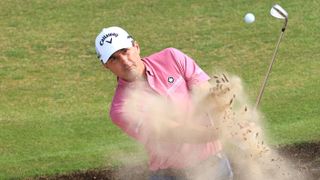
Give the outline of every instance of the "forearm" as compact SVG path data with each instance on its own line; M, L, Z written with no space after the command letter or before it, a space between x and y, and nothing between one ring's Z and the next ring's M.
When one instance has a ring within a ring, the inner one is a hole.
M156 135L154 137L161 141L177 143L203 143L210 142L218 139L218 132L216 128L212 127L205 127L200 125L194 124L189 124L187 125L182 125L171 127L169 127L163 128L161 132L158 131Z

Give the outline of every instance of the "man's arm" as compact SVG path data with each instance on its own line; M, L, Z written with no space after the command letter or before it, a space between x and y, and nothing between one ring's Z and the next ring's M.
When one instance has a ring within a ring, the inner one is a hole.
M152 139L166 142L179 143L203 143L210 142L214 141L218 139L218 130L214 127L207 127L199 125L200 124L190 123L181 125L177 123L171 121L161 126L161 128L157 127L154 128L152 132L153 134L149 137Z
M156 96L151 93L142 93L141 89L137 94L132 88L131 90L132 96L127 97L127 101L124 101L124 98L119 98L122 100L115 100L112 104L110 114L112 121L129 135L134 138L142 142L148 141L149 139L159 141L178 143L202 143L211 142L217 139L217 131L215 127L201 125L192 119L193 117L188 116L186 112L181 113L176 105L172 104L162 97L160 96ZM209 86L204 84L198 87L205 88ZM139 103L142 107L138 107Z
M156 140L167 141L171 142L180 143L204 143L213 141L218 140L219 130L217 127L213 126L213 124L209 119L211 126L205 126L201 125L193 120L183 124L179 124L178 122L169 120L163 120L160 126L159 124L153 127L153 136L150 137ZM192 97L198 100L193 99L193 105L195 106L192 113L192 117L187 118L198 118L197 113L197 108L202 109L198 112L203 115L207 113L200 101L201 101L211 95L212 91L212 86L207 80L200 82L191 86L192 90ZM211 117L206 117L209 118Z

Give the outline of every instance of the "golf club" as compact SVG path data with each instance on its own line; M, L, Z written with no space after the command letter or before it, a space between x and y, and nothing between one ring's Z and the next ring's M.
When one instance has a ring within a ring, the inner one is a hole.
M257 98L255 108L258 108L259 105L268 79L270 73L273 65L274 64L276 55L281 41L287 26L288 18L288 14L280 5L276 4L271 8L270 13L273 17L274 17L278 19L284 19L285 21L281 31L281 33L276 46L273 56L271 61L267 72L263 82L261 86L259 94Z

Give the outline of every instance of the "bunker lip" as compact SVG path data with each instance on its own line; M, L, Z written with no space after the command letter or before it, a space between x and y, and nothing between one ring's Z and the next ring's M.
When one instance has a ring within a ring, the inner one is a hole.
M40 180L71 180L75 179L80 180L107 180L128 179L139 180L143 179L147 179L148 175L147 164L138 164L129 167L111 168L97 169L93 169L85 171L77 171L67 174L58 175L50 176L44 176L32 178L28 178L28 180L33 180L31 179ZM313 143L305 143L278 147L276 148L279 153L285 157L291 160L300 171L305 173L310 176L308 180L317 180L320 176L320 142Z

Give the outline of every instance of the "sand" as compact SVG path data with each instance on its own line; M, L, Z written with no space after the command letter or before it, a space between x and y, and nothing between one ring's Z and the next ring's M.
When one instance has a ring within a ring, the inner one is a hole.
M143 138L139 140L143 143L150 141L150 131L169 133L165 124L173 122L178 123L196 123L205 114L210 125L215 127L219 138L223 146L223 151L231 162L234 173L234 179L251 180L264 180L277 179L281 180L290 179L306 179L302 173L295 169L290 161L281 156L273 149L268 144L265 139L262 122L264 121L262 114L257 108L253 107L252 103L248 100L246 92L241 80L239 77L225 73L212 75L209 88L194 89L191 94L192 108L186 108L185 103L173 102L166 98L155 93L142 82L133 85L128 92L126 101L123 110L126 117L131 120L129 128L134 128L141 133ZM202 171L198 175L193 174L192 179L210 179L210 177L204 177L207 171L211 171L212 167L203 167ZM159 153L168 153L165 148L159 145ZM172 134L172 139L179 135L179 131ZM156 138L152 140L154 144L162 144L161 140L154 142ZM192 158L188 158L192 161Z

